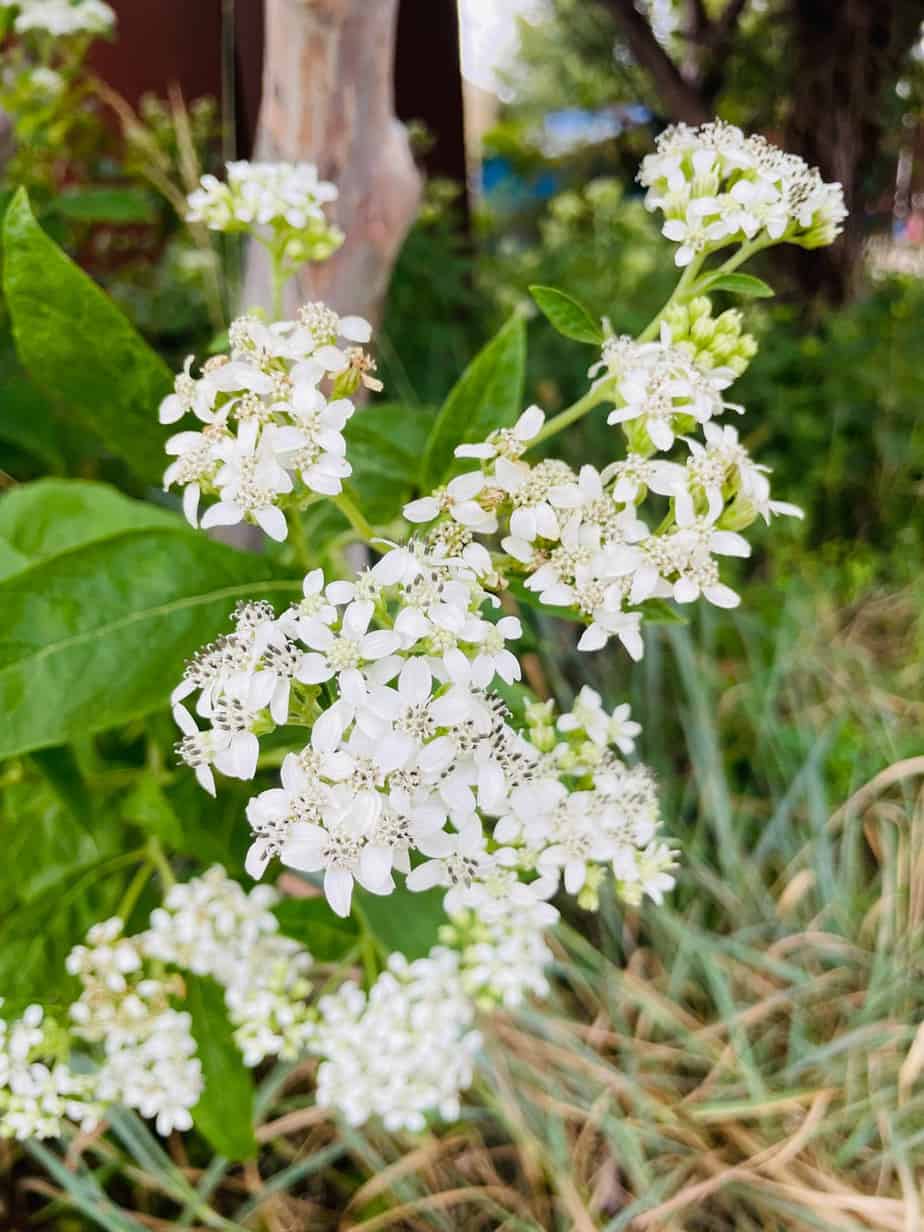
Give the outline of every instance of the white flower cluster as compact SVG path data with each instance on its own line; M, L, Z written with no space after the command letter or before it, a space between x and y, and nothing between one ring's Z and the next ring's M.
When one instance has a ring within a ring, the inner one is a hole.
M315 165L308 163L274 163L238 161L226 164L227 179L224 183L211 175L202 176L199 188L189 194L187 220L206 224L209 229L222 232L249 231L270 245L281 243L290 259L322 259L330 255L343 242L343 234L326 219L324 207L337 200L338 190L334 184L320 179Z
M638 179L647 188L646 207L664 213L663 235L679 245L675 255L676 265L685 267L698 255L734 242L762 238L769 242L792 242L808 248L830 244L840 231L846 212L841 184L825 182L816 168L809 167L801 158L778 149L758 135L749 136L733 125L717 121L695 128L682 124L667 128L657 139L656 152L643 158Z
M124 937L122 920L114 918L92 927L85 946L76 946L67 959L67 971L79 977L83 987L79 999L70 1007L74 1033L78 1039L103 1047L103 1061L94 1079L97 1098L104 1104L119 1104L138 1110L142 1116L154 1119L159 1133L166 1135L174 1129L189 1129L193 1125L190 1113L202 1091L202 1074L188 1014L172 1008L171 1000L182 995L181 977L153 975L146 964L141 937Z
M46 1019L41 1005L30 1005L21 1018L11 1023L0 1018L0 1137L22 1140L59 1137L64 1122L75 1123L87 1132L95 1128L101 1116L101 1105L96 1101L93 1076L76 1074L68 1065L61 1045L66 1045L66 1034Z
M368 995L354 984L345 984L334 994L322 998L319 1004L322 1020L311 1050L324 1058L318 1069L318 1105L336 1108L350 1124L357 1125L379 1116L388 1130L420 1131L426 1127L425 1112L435 1109L446 1121L459 1118L459 1093L472 1083L474 1056L480 1044L480 1034L472 1028L475 1010L460 984L458 956L452 950L436 948L425 958L410 963L400 955L391 955L386 971L377 978Z
M305 1003L312 987L306 977L312 965L311 954L295 941L280 934L271 908L279 898L269 886L257 886L248 894L217 865L198 878L171 887L162 906L151 913L149 930L142 936L141 945L147 957L181 967L198 975L210 976L223 986L234 1037L248 1066L254 1066L270 1055L292 1060L303 1053L312 1030L312 1018Z
M61 38L82 35L96 36L106 34L114 28L116 17L113 8L102 0L17 0L17 14L14 21L14 31L19 34L38 32Z
M195 658L174 695L175 715L186 733L177 750L207 788L214 790L211 765L242 778L254 775L260 735L288 719L311 726L310 744L284 758L280 786L254 796L246 809L253 836L247 870L259 877L274 856L295 869L322 876L326 897L337 914L348 915L355 882L379 896L390 894L400 873L413 891L445 886L447 911L491 914L493 900L509 900L526 913L553 894L563 873L568 893L581 892L589 876L593 893L609 863L622 883L649 887L640 865L650 860L658 819L653 783L643 767L628 768L607 747L614 741L629 749L626 733L636 729L625 717L586 719L587 696L565 724L558 744L537 743L512 727L504 703L492 687L496 675L509 686L521 672L507 641L520 635L520 622L491 608L498 601L478 581L492 568L485 549L470 543L461 558L443 555L442 546L416 544L391 550L353 581L325 582L319 569L305 577L303 600L274 621L268 605L251 605L238 614L236 631ZM211 724L202 731L181 701L198 691L196 711Z
M513 428L494 431L484 443L458 446L457 457L480 460L479 469L456 476L434 494L408 503L403 512L411 523L439 522L433 533L443 541L468 544L473 534L500 535L510 570L525 574L524 584L543 604L573 609L587 624L578 648L594 651L616 636L634 660L643 656L641 629L647 600L668 598L685 605L702 596L719 607L736 607L740 597L719 578L719 557L750 555L750 546L738 532L760 516L768 523L772 514L802 515L795 506L771 500L767 468L754 464L733 428L713 422L727 410L743 411L722 395L735 376L729 368L698 366L685 349L672 346L667 328L658 342L643 343L614 337L605 342L601 361L589 370L604 398L617 404L607 422L623 426L628 454L600 471L587 464L577 473L561 459L546 459L530 465L522 456L541 432L545 414L535 405L524 411ZM688 454L682 462L657 457L680 443ZM652 499L652 495L667 498L667 510ZM701 429L705 443L690 435Z
M182 486L185 517L195 527L202 495L217 495L218 499L201 517L202 528L251 521L277 541L287 536L284 506L303 499L295 492L297 475L309 492L329 497L341 493L343 480L351 474L342 430L356 408L350 398L361 382L377 385L367 374L375 365L358 346L338 346L338 340L361 344L369 341L372 327L360 317L340 317L321 303L305 304L295 320L268 325L252 315L239 318L230 326L230 354L207 360L198 379L191 374L191 356L175 383L175 391L161 402L159 421L169 425L192 413L205 427L182 431L167 439L166 452L175 458L164 474L164 487Z

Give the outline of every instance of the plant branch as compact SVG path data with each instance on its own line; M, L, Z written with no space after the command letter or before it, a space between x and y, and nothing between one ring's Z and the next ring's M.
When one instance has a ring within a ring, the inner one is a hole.
M630 52L637 63L650 77L661 102L673 120L695 125L707 122L711 117L711 111L696 85L685 78L676 64L657 40L647 19L638 10L632 0L600 0L616 20Z

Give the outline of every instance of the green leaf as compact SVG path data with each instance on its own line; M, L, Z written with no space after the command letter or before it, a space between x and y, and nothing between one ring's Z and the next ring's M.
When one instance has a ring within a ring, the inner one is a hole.
M602 329L585 307L572 297L555 288L539 285L531 285L528 290L542 312L557 331L564 336L576 341L597 345L603 344L603 336Z
M678 608L665 600L656 598L646 600L638 606L643 615L643 621L650 624L685 625L689 623L688 618L684 616Z
M288 597L297 590L296 582L271 580L270 564L260 557L239 553L189 530L177 519L176 528L130 529L42 560L0 582L0 714L0 758L60 743L122 723L163 707L189 656L223 630L236 601L251 597Z
M760 279L749 275L737 273L717 274L707 278L701 286L701 291L726 291L747 298L767 298L775 296L775 292L767 283Z
M420 488L427 493L440 484L454 468L454 449L458 444L481 441L494 429L513 425L522 409L526 353L525 329L521 319L515 315L473 360L449 394L437 417L428 441L421 470Z
M157 482L163 470L165 430L157 423L157 405L172 387L172 374L157 354L144 341L104 292L57 247L36 222L24 190L20 191L6 212L3 229L4 256L3 287L13 324L14 337L21 361L36 384L143 479Z
M238 1162L255 1157L258 1148L253 1128L254 1090L251 1076L235 1043L222 989L213 979L190 975L185 976L187 989L185 1007L192 1019L192 1030L202 1068L204 1084L202 1095L191 1112L195 1126L217 1152L230 1161Z
M447 922L443 904L445 890L440 888L416 893L400 886L389 896L377 896L362 890L356 894L355 902L373 934L388 952L399 951L411 960L426 956L439 939L439 928Z
M337 916L323 897L319 896L314 898L287 898L276 905L273 910L282 933L304 945L319 962L340 962L356 947L359 936L358 925L352 917L344 919Z
M129 187L87 186L68 190L55 197L49 207L52 212L71 221L90 223L133 224L150 224L158 222L159 212L156 199L148 192L141 189Z
M34 562L130 529L176 528L180 524L176 514L151 504L130 499L111 487L101 483L69 479L44 479L12 488L0 498L0 536L17 551Z
M25 567L30 563L28 557L16 549L6 539L0 539L0 580L1 580Z
M89 830L93 821L93 804L90 792L84 779L72 748L66 745L37 751L31 757L63 804L68 808L73 818Z
M12 338L4 328L0 342L0 440L30 456L43 465L43 469L61 472L65 464L59 439L60 429L50 402L34 385L23 370L16 353Z
M182 850L184 845L184 833L182 824L165 793L150 774L143 773L135 787L127 794L122 802L122 815L126 821L134 824L162 841L172 850Z
M436 416L436 409L429 407L409 407L386 403L378 403L356 412L347 424L344 433L347 444L347 455L353 468L350 484L365 515L373 524L382 525L394 519L413 494L426 444Z

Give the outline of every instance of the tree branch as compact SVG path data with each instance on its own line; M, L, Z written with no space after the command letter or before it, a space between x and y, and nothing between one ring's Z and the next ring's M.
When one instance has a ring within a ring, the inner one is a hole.
M636 8L632 0L601 0L604 6L614 17L624 37L629 50L638 64L649 76L662 105L671 119L695 125L709 121L712 112L697 87L686 79L655 37L648 21Z

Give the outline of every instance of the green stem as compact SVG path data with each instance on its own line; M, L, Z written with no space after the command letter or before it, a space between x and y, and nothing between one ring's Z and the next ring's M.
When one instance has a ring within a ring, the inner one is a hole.
M274 322L283 320L283 293L285 284L287 280L282 254L275 250L271 250L272 317Z
M159 839L153 836L148 841L146 849L149 861L159 874L165 891L170 889L176 883L176 879Z
M375 537L375 530L366 519L354 502L345 492L341 492L339 495L332 497L333 502L341 511L348 520L358 536L364 541L368 543Z
M581 418L599 404L607 399L607 384L605 380L595 385L581 398L548 421L540 432L530 443L530 448L556 434Z
M145 859L138 869L121 900L115 914L120 920L127 921L139 898L143 889L154 870L154 865L150 859Z
M291 540L299 566L307 572L312 566L312 560L300 512L292 509L288 514L288 522L291 535Z
M707 254L701 253L694 257L684 270L671 295L660 310L638 337L638 341L643 343L649 341L657 336L662 319L671 307L678 303L682 303L688 298L692 298L694 293L693 286Z

